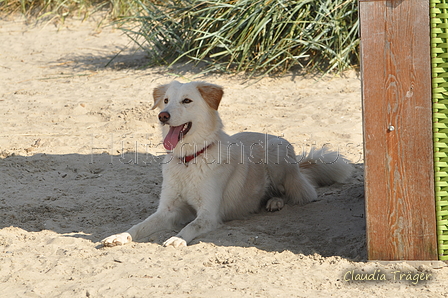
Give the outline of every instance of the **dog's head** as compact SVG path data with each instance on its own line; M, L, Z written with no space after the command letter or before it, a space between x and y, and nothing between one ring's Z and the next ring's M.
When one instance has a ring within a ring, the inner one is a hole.
M154 104L151 109L160 108L159 120L163 127L164 147L168 150L175 150L181 141L184 152L192 151L187 148L194 146L201 148L205 142L211 142L216 132L220 130L222 126L217 110L223 95L223 89L219 86L203 82L192 82L183 84L174 80L169 84L159 86L155 88L153 92Z

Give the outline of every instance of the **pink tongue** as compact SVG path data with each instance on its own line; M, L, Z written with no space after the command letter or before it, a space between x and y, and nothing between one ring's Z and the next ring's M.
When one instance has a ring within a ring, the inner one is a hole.
M179 125L181 126L174 126L176 127L170 126L170 130L165 138L163 143L166 150L173 150L176 146L178 142L180 137L180 133L183 127L183 125Z

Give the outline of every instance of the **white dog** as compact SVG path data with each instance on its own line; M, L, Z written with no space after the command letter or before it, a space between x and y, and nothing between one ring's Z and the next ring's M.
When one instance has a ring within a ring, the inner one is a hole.
M280 210L285 203L296 204L303 204L318 198L314 186L341 182L351 175L352 168L347 161L336 153L323 150L313 151L298 162L291 144L282 138L266 134L245 132L229 136L222 129L222 123L217 110L224 92L219 86L203 82L193 82L185 84L176 81L155 88L153 92L154 104L153 108L161 108L159 119L162 125L164 147L169 151L162 166L163 180L158 210L142 222L132 227L126 232L108 237L101 242L105 246L113 246L128 243L135 239L147 237L151 234L163 230L172 229L177 223L187 224L177 235L165 241L164 246L183 247L197 236L215 229L224 221L240 218L247 214L257 212L263 204L270 211Z

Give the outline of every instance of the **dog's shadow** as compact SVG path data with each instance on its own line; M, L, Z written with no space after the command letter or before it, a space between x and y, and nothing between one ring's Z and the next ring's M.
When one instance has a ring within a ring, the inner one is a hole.
M98 241L112 234L125 231L131 226L140 222L156 210L162 180L160 166L156 163L143 163L145 156L139 156L139 164L123 162L135 155L124 156L66 154L68 155L35 155L30 157L12 156L1 160L6 188L1 189L4 204L1 210L2 219L0 228L13 226L29 231L51 230L66 237L84 238L100 246ZM319 200L303 206L286 206L283 210L276 212L263 211L244 219L227 222L217 229L199 236L189 244L193 246L201 242L230 247L255 247L262 250L279 252L288 250L294 253L310 254L317 253L323 256L338 256L354 259L366 259L364 205L362 165L355 165L356 170L352 178L344 184L340 184L318 189ZM165 240L177 233L174 231L167 231L138 241L162 244Z

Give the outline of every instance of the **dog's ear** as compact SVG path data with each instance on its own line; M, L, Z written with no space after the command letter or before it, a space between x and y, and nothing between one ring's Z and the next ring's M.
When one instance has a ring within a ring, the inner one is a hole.
M197 86L197 88L203 98L211 108L217 110L224 93L222 88L219 86L203 82L199 82Z
M168 88L169 84L164 84L166 85L157 86L159 87L154 88L153 93L154 104L151 109L153 110L161 104L165 96L165 94Z

